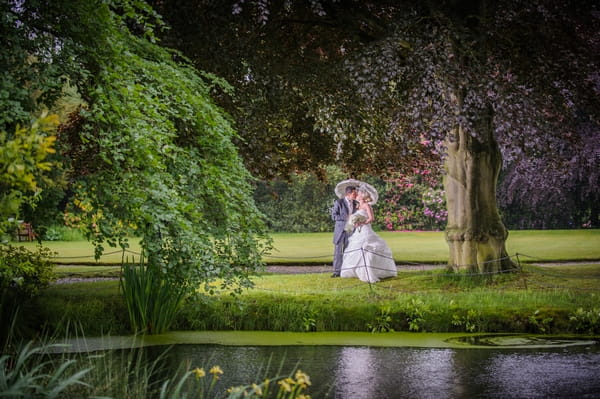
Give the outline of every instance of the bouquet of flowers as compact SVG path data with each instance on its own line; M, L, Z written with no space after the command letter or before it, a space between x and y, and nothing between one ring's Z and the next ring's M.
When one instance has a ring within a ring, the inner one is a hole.
M345 231L349 232L353 231L356 225L360 223L364 223L367 219L364 215L359 213L356 213L351 215L345 227Z

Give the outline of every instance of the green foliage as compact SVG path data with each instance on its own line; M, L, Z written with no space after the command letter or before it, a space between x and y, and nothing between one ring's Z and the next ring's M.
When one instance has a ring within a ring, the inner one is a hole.
M312 332L317 331L317 325L316 321L317 315L315 311L307 306L304 314L302 318L303 331L308 332Z
M162 277L153 265L145 265L142 259L138 265L123 264L123 275L121 281L121 287L127 308L132 329L136 333L158 334L168 330L177 315L177 311L182 306L187 288L176 285Z
M39 230L43 230L42 240L47 241L80 241L84 240L83 234L77 229L68 227L63 225L53 225Z
M408 323L409 331L425 331L425 323L429 320L427 320L430 315L430 309L429 305L420 298L411 298L408 302L404 304L404 311L406 315L406 319Z
M329 210L334 197L331 185L318 182L314 175L308 173L295 175L288 181L273 180L269 182L258 181L254 197L258 208L267 218L267 225L273 232L322 232L332 230L332 225Z
M97 46L83 57L90 68L100 68L103 72L94 76L91 87L86 90L89 106L80 111L81 123L74 126L63 145L72 157L72 164L78 175L73 209L80 212L89 238L95 243L99 256L107 245L128 248L126 236L132 231L142 237L142 245L151 264L175 284L207 282L221 278L225 284L249 285L248 273L261 264L261 254L267 243L261 218L251 199L250 175L244 168L231 141L235 134L227 118L210 98L210 86L221 83L207 75L203 79L189 64L175 62L178 56L127 30L129 12L124 16L107 7L101 6L101 32L93 32ZM125 2L138 17L149 10L134 10L140 4Z
M29 399L27 398L59 398L74 385L88 385L83 381L85 376L91 369L80 369L77 365L75 360L63 360L58 361L48 358L40 362L40 356L47 355L46 351L51 350L53 345L36 347L30 342L25 345L16 356L4 355L0 357L0 396L5 397Z
M319 232L332 231L333 225L331 218L331 209L333 202L336 198L334 191L335 184L346 177L338 167L331 166L324 169L324 176L318 176L313 172L298 173L291 176L289 180L275 179L268 181L257 181L254 195L254 199L259 210L266 216L268 227L275 232Z
M81 283L73 283L66 285L54 285L49 288L38 298L34 302L37 325L44 325L48 332L61 336L67 336L73 332L67 329L74 325L78 326L82 333L88 336L99 336L104 334L123 335L131 333L127 307L116 281L103 281L94 283L85 282ZM93 289L90 289L90 284L93 284ZM94 292L91 298L89 292Z
M67 49L70 43L64 42L59 46L44 23L44 13L37 12L36 8L48 2L33 0L26 3L10 0L0 0L1 19L0 26L5 45L0 55L0 68L3 72L0 78L0 131L13 131L17 125L27 125L34 114L39 114L45 104L49 105L60 96L66 77L65 70L74 64L67 51L59 51ZM62 19L57 14L54 21L59 24Z
M389 279L370 286L352 279L331 279L328 273L318 274L261 275L254 279L255 287L234 298L227 291L213 296L206 293L187 297L173 325L176 330L230 330L303 331L314 324L316 331L365 331L368 324L375 326L374 319L389 307L389 325L396 331L411 331L409 321L413 321L420 331L437 332L463 331L494 332L535 332L529 318L534 314L540 324L544 319L553 318L547 326L555 334L578 332L587 334L588 326L598 329L597 293L600 283L600 265L564 266L571 272L557 280L548 272L556 270L557 266L545 268L548 273L529 274L527 287L521 284L518 274L512 279L499 279L493 285L483 284L478 287L435 285L435 275L446 274L443 269L431 271L400 270L397 278ZM63 318L79 323L87 334L97 335L108 332L122 334L127 332L127 310L116 281L53 285L43 292L36 313L38 325L48 325L48 331L54 332ZM581 275L586 277L584 287Z
M26 248L0 244L0 320L0 345L6 343L10 334L23 334L26 329L30 328L30 306L32 301L55 277L53 265L49 259L54 255L49 249L39 246L35 251L31 251Z
M391 327L392 323L391 310L389 306L380 308L379 315L378 314L373 323L368 323L367 326L369 330L373 333L390 332L395 330Z
M53 264L50 260L54 254L47 248L39 246L35 252L30 251L24 247L17 247L10 245L0 245L0 288L4 291L10 289L16 290L24 297L30 298L36 296L40 290L46 287L54 278Z
M54 145L57 136L52 135L58 121L55 115L48 115L40 118L32 123L30 127L21 127L17 125L13 136L4 131L0 131L0 239L15 226L14 221L18 218L20 207L26 202L33 204L39 198L40 186L53 165L46 157L55 152Z
M452 315L452 325L463 328L465 332L474 332L481 331L481 316L478 311L472 309L468 309L463 315L456 313Z
M54 227L47 228L43 236L43 239L49 241L57 241L62 239L62 234L58 229Z
M96 246L96 255L100 255L107 246L128 248L127 236L134 232L141 237L144 250L159 272L174 283L222 281L224 286L235 285L242 287L249 285L248 275L262 263L261 254L269 246L262 217L251 200L251 176L245 169L232 142L236 135L227 116L211 101L210 92L215 87L227 91L229 86L210 74L201 74L183 57L156 44L155 30L165 28L162 20L147 3L134 0L120 0L108 2L70 1L27 1L1 0L3 13L2 26L10 44L0 58L0 63L8 73L0 82L0 98L15 101L10 107L2 107L0 126L14 128L18 122L27 120L30 113L45 107L51 109L60 95L81 98L81 104L61 126L57 147L68 171L72 195L68 211L71 220L79 219L87 236Z
M575 332L581 333L596 334L600 332L600 309L594 307L595 308L587 309L579 308L569 316L569 319L571 327Z
M257 384L232 388L226 393L216 391L216 383L224 372L219 365L215 365L206 371L203 365L180 364L174 372L169 356L169 349L158 352L148 348L135 347L124 350L114 349L74 352L65 351L65 345L48 344L49 339L47 335L43 335L39 344L30 341L15 350L0 356L0 397L21 398L129 398L167 398L171 399L198 398L237 398L241 397L272 398L275 394L279 398L296 398L311 385L309 376L298 370L293 371L288 375L270 377ZM69 338L74 333L66 323L61 327ZM290 386L295 394L284 391ZM103 336L109 343L111 336ZM265 372L272 372L268 366ZM277 372L281 373L281 366Z
M535 332L546 333L550 332L550 330L553 321L553 317L545 316L543 312L538 309L536 309L534 313L527 318L531 327L535 329L534 333Z

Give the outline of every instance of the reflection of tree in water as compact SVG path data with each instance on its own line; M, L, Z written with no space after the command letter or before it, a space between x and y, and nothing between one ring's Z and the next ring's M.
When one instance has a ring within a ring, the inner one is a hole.
M462 392L461 384L457 382L454 364L454 351L446 349L421 349L346 347L341 349L335 372L335 399L354 398L366 399L401 398L430 398L460 397Z
M530 353L495 353L488 360L482 371L482 377L476 380L484 397L498 397L498 392L512 392L514 397L529 398L547 398L584 397L591 392L600 392L600 382L597 377L600 359L597 352L592 353L583 348L572 350L580 353L571 353L569 360L570 366L566 364L564 354L548 350L531 351Z
M435 348L304 346L264 346L176 345L170 353L169 360L165 367L175 371L182 363L207 368L218 364L224 372L216 388L220 393L232 385L244 385L277 375L288 374L297 367L308 374L313 384L308 391L312 398L361 399L433 398L437 399L498 398L596 397L590 394L600 392L600 380L596 377L600 364L600 348L598 344L542 349L508 348L471 348L451 349Z

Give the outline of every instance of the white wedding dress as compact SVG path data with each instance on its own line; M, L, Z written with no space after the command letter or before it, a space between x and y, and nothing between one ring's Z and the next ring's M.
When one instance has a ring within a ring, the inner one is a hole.
M397 276L397 269L393 259L391 250L385 241L373 231L371 224L367 224L356 228L349 238L348 245L344 253L340 277L349 278L357 278L365 282L373 283L385 278ZM356 213L361 214L366 217L366 211L359 209Z

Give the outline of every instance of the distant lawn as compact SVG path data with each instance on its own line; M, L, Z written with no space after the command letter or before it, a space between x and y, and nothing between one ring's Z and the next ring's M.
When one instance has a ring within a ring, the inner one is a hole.
M600 230L525 230L523 231L511 231L507 243L507 250L510 255L520 254L520 260L526 262L548 262L600 260ZM305 264L330 264L332 260L332 233L276 233L272 235L274 242L274 249L264 260L269 264ZM397 263L447 263L448 249L443 232L380 232L380 234L390 245ZM94 257L93 245L85 241L44 241L43 244L59 254L55 259L58 264L120 264L123 255L131 261L139 260L140 245L136 239L132 239L128 251L124 254L116 248L106 248L105 253L97 263ZM27 243L15 243L34 248L37 243Z
M544 261L561 261L600 260L600 230L523 230L525 231L510 231L507 243L507 250L509 255L521 254L526 256L520 256L520 260L525 262ZM288 234L281 233L273 235L275 250L264 259L271 264L324 264L331 263L333 247L331 233L304 233ZM397 263L446 263L448 258L448 248L443 232L379 232L391 248L395 259Z

